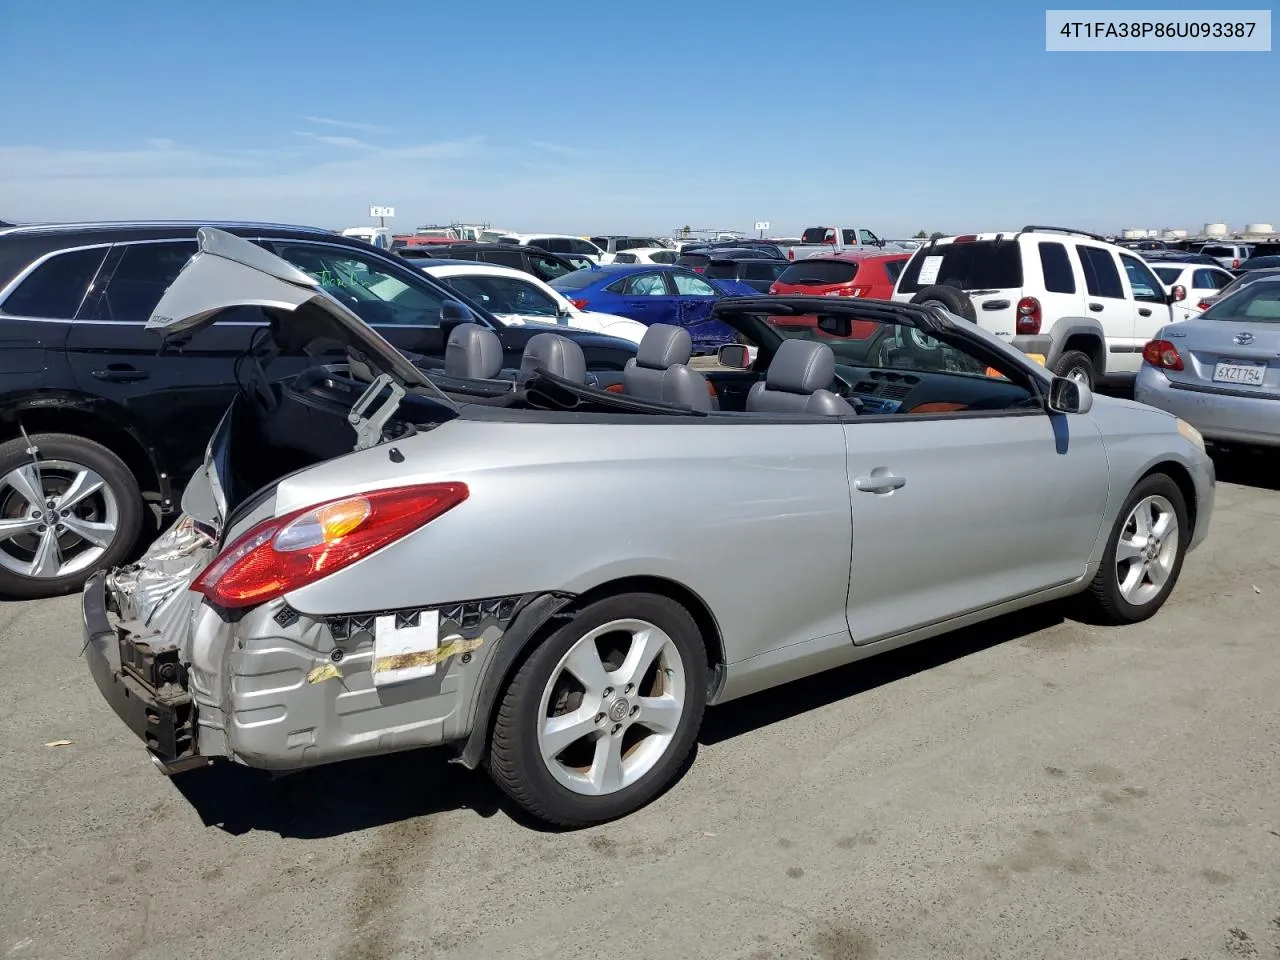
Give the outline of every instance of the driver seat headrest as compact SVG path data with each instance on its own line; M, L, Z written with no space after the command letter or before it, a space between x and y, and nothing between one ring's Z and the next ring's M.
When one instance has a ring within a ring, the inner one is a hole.
M828 389L835 377L834 352L827 344L798 339L788 339L781 344L772 358L764 380L753 385L748 393L746 408L748 412L811 414L829 416L855 416L856 410L842 398Z
M503 360L503 349L499 337L492 330L475 323L463 323L452 329L449 334L445 351L445 372L447 376L464 379L495 379L502 368Z

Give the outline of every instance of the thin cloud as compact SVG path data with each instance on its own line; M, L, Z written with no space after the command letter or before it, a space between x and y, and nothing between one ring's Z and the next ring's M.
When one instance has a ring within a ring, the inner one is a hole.
M331 118L314 116L303 116L299 119L312 123L339 128L371 133L387 133L392 132L390 128L365 123L345 121Z
M376 149L373 145L353 137L337 135L320 134L309 131L294 131L294 135L307 138L328 145L351 149L368 150Z
M564 156L580 156L583 152L579 149L574 147L556 143L538 140L527 141L527 145L541 150Z
M151 138L147 138L144 142L149 146L157 150L168 150L173 148L177 145L172 139L160 137L155 137Z

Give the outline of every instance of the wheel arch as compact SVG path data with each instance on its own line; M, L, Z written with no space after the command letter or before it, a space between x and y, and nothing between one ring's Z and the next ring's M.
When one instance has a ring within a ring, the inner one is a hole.
M118 456L132 472L144 494L153 494L161 501L162 507L172 500L171 476L159 453L127 419L111 415L102 405L89 399L70 395L28 397L18 403L7 406L0 414L0 442L13 439L25 433L62 433L80 437L100 444Z
M1052 351L1046 359L1046 367L1052 368L1064 353L1070 350L1078 350L1089 356L1098 374L1104 374L1106 370L1106 344L1104 332L1100 324L1095 320L1084 318L1063 318L1056 322L1050 332Z
M725 658L723 639L717 622L709 607L697 593L681 583L665 577L641 575L621 577L606 581L577 594L545 593L532 598L517 615L504 634L477 685L471 726L454 760L471 769L478 767L487 755L499 697L506 684L537 646L580 610L602 599L626 593L649 593L673 600L688 610L698 628L706 653L710 677L708 697L712 698L723 681Z
M1158 474L1166 475L1178 488L1183 497L1188 514L1187 518L1191 528L1188 532L1188 540L1195 534L1198 515L1197 489L1191 473L1184 465L1175 460L1162 460L1150 466L1138 479L1139 483L1151 476Z

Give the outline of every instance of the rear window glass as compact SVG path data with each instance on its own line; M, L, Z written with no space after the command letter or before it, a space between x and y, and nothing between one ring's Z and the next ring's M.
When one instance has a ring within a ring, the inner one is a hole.
M1159 278L1164 284L1169 285L1175 284L1183 272L1181 268L1157 267L1153 270ZM1204 271L1197 272L1197 277Z
M708 254L684 254L676 261L678 265L695 268L704 267L710 262L711 258Z
M713 279L734 279L737 274L737 265L734 261L724 260L713 260L708 265L705 271L706 276Z
M584 288L602 277L602 272L594 269L581 269L560 276L549 282L556 290L576 290Z
M1038 245L1046 292L1071 294L1076 292L1075 280L1065 245L1053 242L1042 242Z
M107 252L107 246L67 252L54 256L37 267L10 295L4 303L4 311L15 316L70 320L74 318Z
M1210 245L1202 248L1201 253L1212 257L1235 257L1235 247L1217 246Z
M890 282L896 284L899 277L908 261L904 259L898 260L890 260L884 261L883 266Z
M798 285L813 286L848 283L853 280L857 273L859 265L853 262L806 260L793 263L786 267L778 278L779 283Z
M1203 319L1232 321L1265 322L1280 322L1280 281L1269 280L1247 284L1231 295L1225 296L1202 314Z
M749 262L742 264L742 275L744 279L757 280L775 280L789 265L784 261L777 262Z
M1280 267L1280 256L1269 255L1267 256L1256 256L1244 261L1239 268L1243 271L1268 268Z
M824 238L833 233L832 228L824 227L812 227L804 230L801 239L801 244L816 244L824 242Z
M926 287L937 284L950 284L965 290L1022 288L1023 280L1019 243L1011 241L980 240L922 247L912 258L902 275L899 292L914 293Z

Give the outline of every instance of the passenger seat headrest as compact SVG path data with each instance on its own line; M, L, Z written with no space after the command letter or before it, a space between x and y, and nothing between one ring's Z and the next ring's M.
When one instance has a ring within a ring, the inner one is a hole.
M502 369L503 359L502 344L496 333L478 324L464 323L455 327L449 334L445 351L445 373L449 376L466 379L494 379Z
M809 394L831 387L835 372L834 353L829 345L795 338L785 340L778 348L767 370L766 381L768 389L800 394Z
M649 326L642 338L637 351L636 362L638 366L651 369L666 369L677 364L687 364L691 357L693 347L690 334L686 328L665 324L654 324Z
M578 343L566 337L552 333L539 333L532 337L526 345L521 362L521 378L532 376L540 369L550 374L575 383L586 384L586 362L582 348Z

